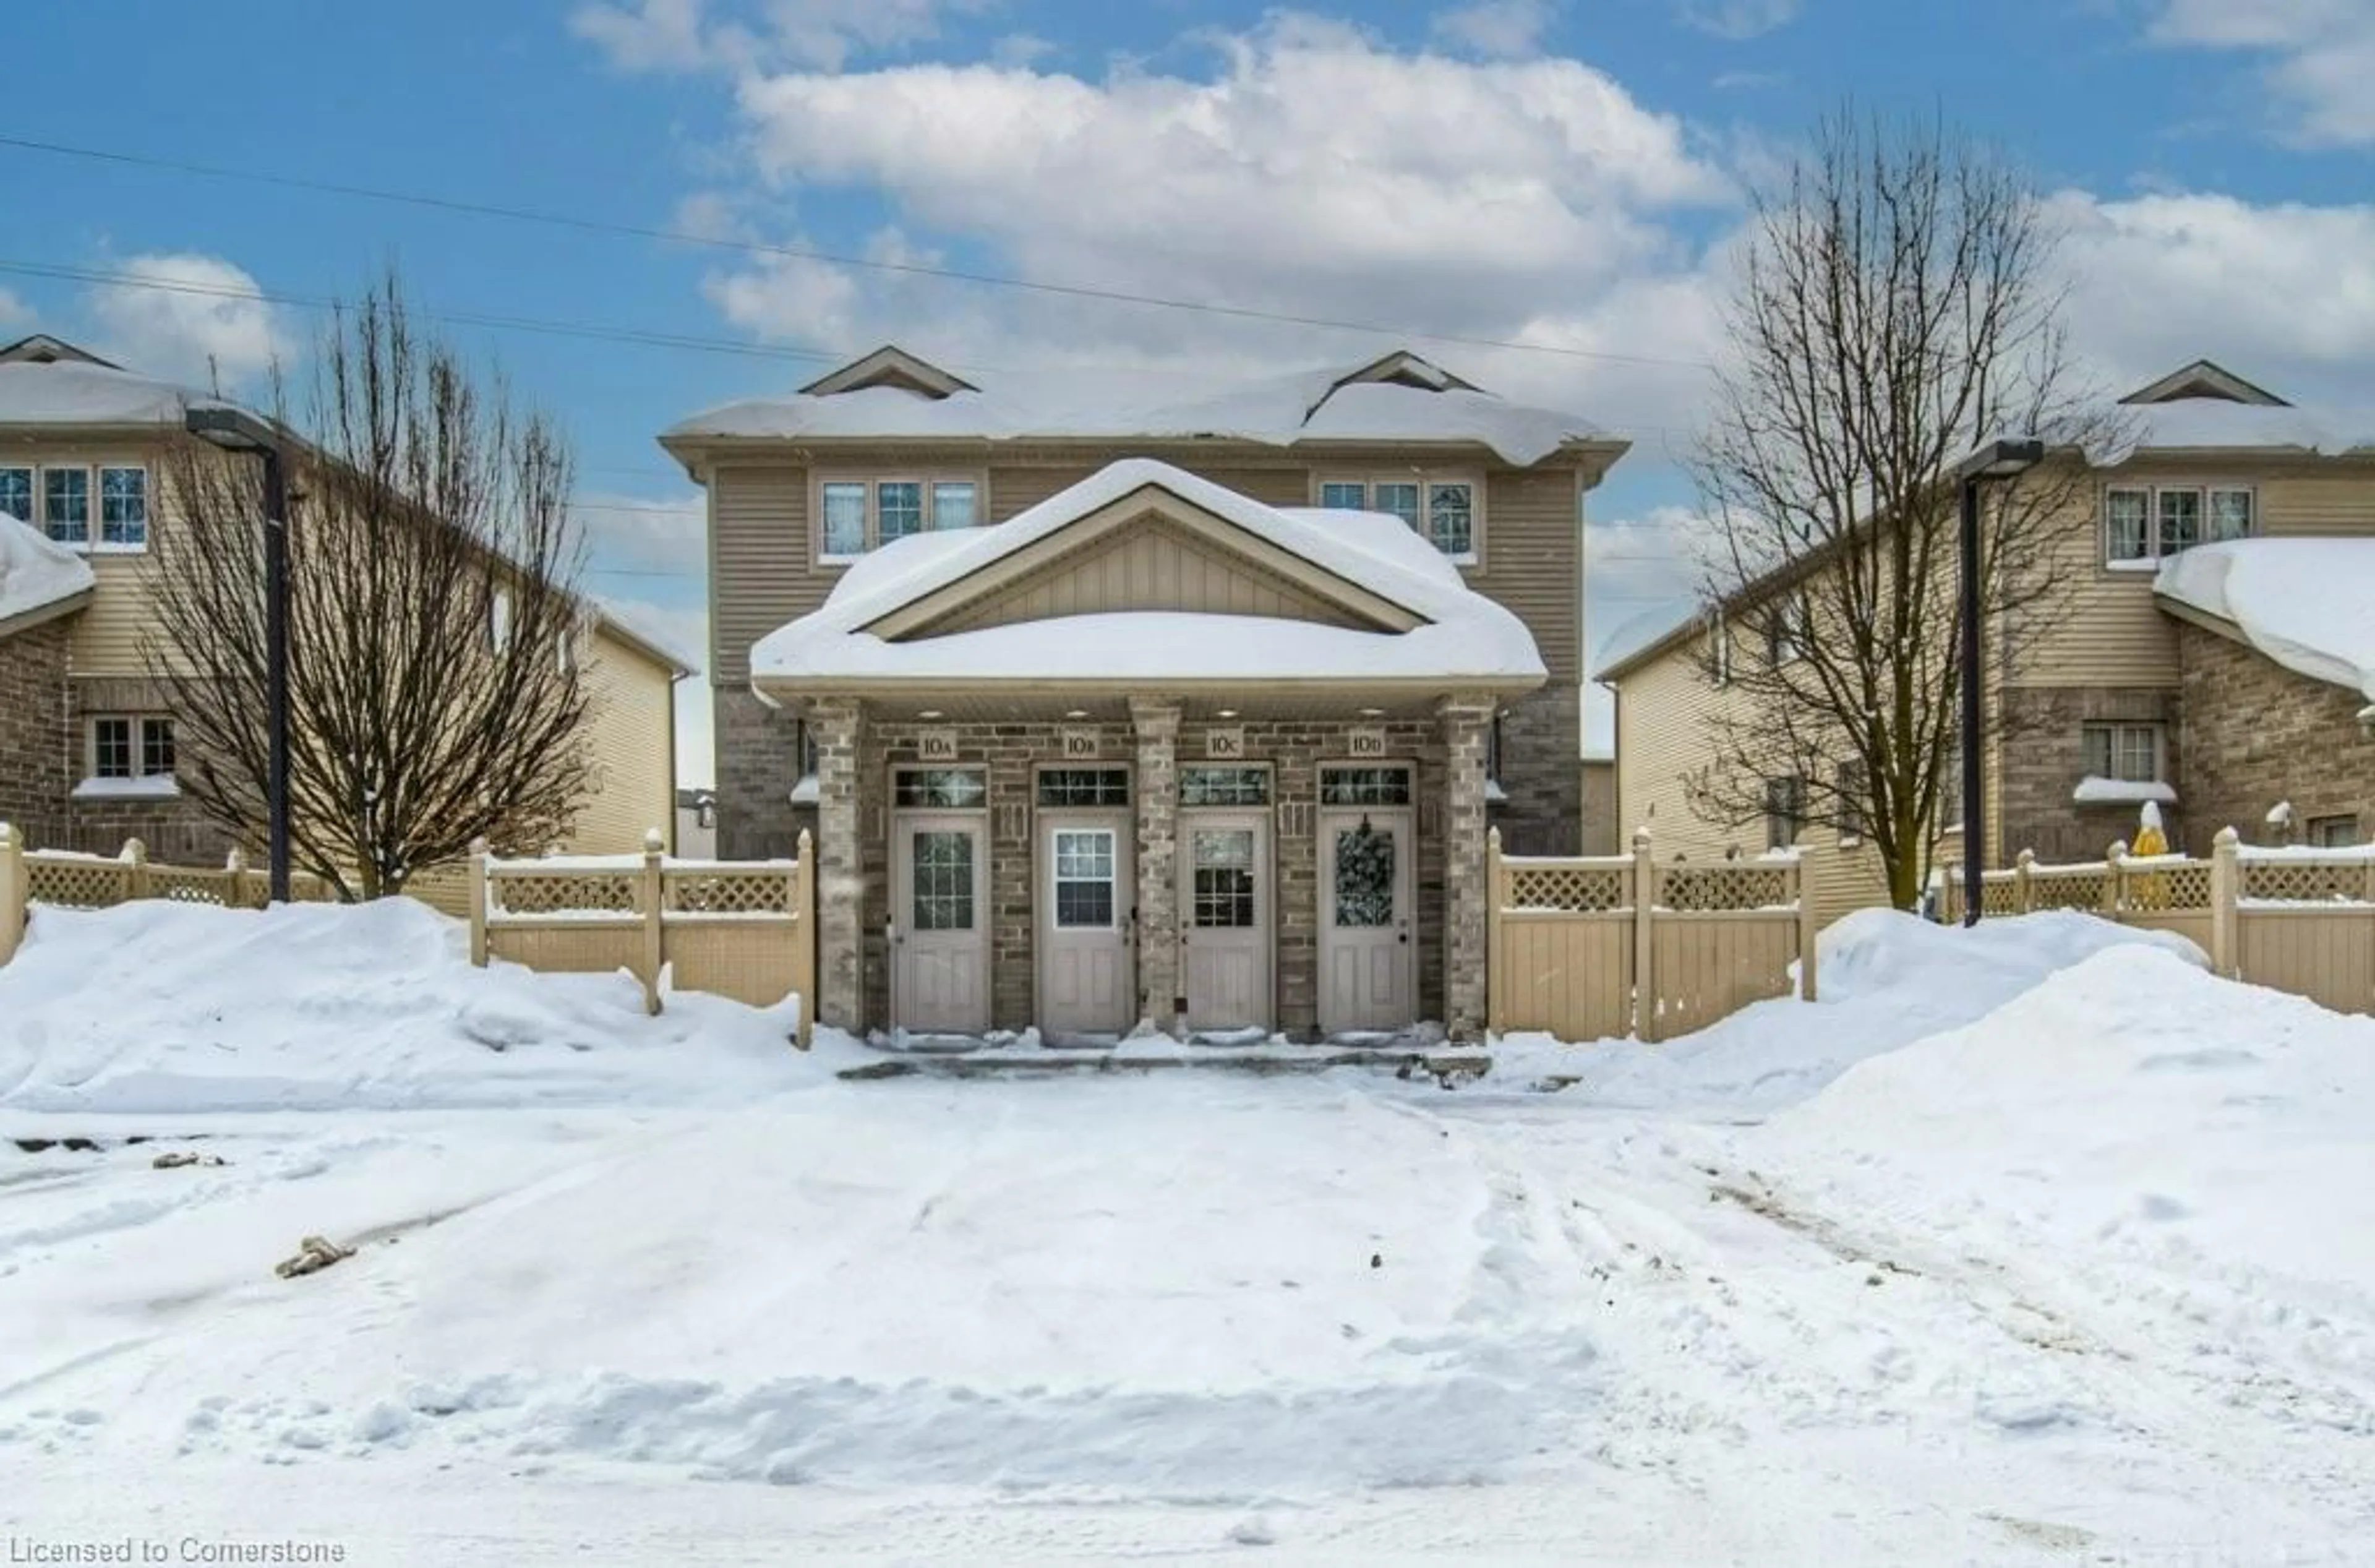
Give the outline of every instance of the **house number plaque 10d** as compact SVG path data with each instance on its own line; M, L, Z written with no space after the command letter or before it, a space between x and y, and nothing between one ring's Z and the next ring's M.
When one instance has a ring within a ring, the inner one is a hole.
M957 760L959 754L958 733L952 729L925 729L917 733L917 754L919 760L926 762L944 762Z

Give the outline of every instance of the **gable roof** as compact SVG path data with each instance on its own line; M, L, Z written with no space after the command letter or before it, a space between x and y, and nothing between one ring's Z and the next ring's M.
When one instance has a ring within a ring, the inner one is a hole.
M190 407L228 407L227 401L191 388L124 370L61 339L38 334L0 348L0 426L181 428Z
M2205 359L2197 360L2121 398L2124 406L2151 406L2190 399L2205 399L2263 407L2291 407L2287 401Z
M981 680L1110 686L1115 680L1459 683L1530 690L1548 676L1530 636L1511 611L1467 587L1456 568L1399 519L1373 513L1273 508L1161 462L1136 458L1116 463L999 525L912 536L884 547L849 568L821 607L762 638L750 652L754 685L782 689L914 679L950 688ZM967 603L975 584L988 585L1086 532L1140 525L1151 514L1196 528L1259 565L1297 564L1301 585L1357 614L1372 630L1250 615L1150 610L1077 615L930 635L943 610Z
M0 638L75 611L90 597L95 586L95 577L84 556L54 542L28 523L0 512Z
M0 363L26 362L47 363L66 360L96 365L110 369L121 368L77 346L46 334L34 334L0 348Z
M2117 438L2086 450L2086 458L2097 466L2116 466L2143 452L2293 454L2317 456L2364 455L2375 452L2375 412L2302 407L2208 360L2198 360L2121 398L2118 407L2131 412Z
M1286 448L1308 442L1471 442L1482 444L1513 466L1529 466L1569 446L1596 451L1613 460L1628 444L1576 414L1512 403L1403 349L1364 363L1226 383L1156 371L1000 372L975 388L901 350L887 348L829 374L797 394L734 402L690 417L663 432L662 444L680 456L717 442L927 438L987 441L1235 439ZM919 383L928 374L943 378L950 390Z

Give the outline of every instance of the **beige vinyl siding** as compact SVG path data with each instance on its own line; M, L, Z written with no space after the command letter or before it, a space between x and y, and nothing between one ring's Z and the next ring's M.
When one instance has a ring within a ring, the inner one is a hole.
M0 437L0 465L35 467L132 466L148 470L149 549L138 552L91 551L86 558L97 581L91 602L76 621L71 648L73 673L84 677L137 677L146 672L140 654L141 637L151 621L149 607L156 536L170 525L174 504L166 483L167 464L163 451L135 441L74 442L53 444L37 433L20 430ZM98 533L100 499L95 477L90 498L92 533ZM42 528L41 482L37 476L32 526Z
M584 676L590 697L589 738L595 764L596 790L580 812L564 849L577 854L620 854L640 851L649 829L672 836L675 813L671 671L599 630L584 641Z
M2375 461L2352 463L2330 474L2275 474L2259 483L2260 527L2267 535L2375 536Z
M1481 520L1481 564L1463 572L1468 584L1507 607L1528 626L1554 684L1580 682L1581 496L1578 473L1569 467L1549 467L1537 470L1488 470Z
M935 635L1058 617L1129 609L1163 610L1270 617L1353 628L1366 624L1290 583L1262 572L1175 526L1120 531L1027 577L1007 591L934 627Z
M708 482L712 600L712 680L720 686L747 684L750 645L780 626L820 607L839 572L812 567L806 468L795 466L748 466L720 465Z

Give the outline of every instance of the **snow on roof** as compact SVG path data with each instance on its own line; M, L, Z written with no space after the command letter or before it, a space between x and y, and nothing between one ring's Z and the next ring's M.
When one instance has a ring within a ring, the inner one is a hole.
M2325 455L2375 450L2375 418L2287 406L2263 406L2205 396L2130 409L2133 428L2122 442L2089 449L2088 460L2099 466L2115 466L2140 451L2191 450L2292 449Z
M0 361L0 425L181 425L190 406L220 406L222 400L195 390L93 361L62 359Z
M1603 677L1656 646L1704 619L1704 609L1695 603L1680 606L1668 604L1642 611L1624 619L1609 636L1595 662L1595 675Z
M54 542L25 522L0 512L0 625L90 591L96 581L88 561L79 554Z
M632 607L605 595L589 595L603 628L632 643L641 644L644 650L674 666L679 675L691 675L702 668L702 661L690 658L667 637L654 631Z
M1097 678L1543 679L1547 673L1527 629L1509 610L1464 585L1456 568L1399 519L1374 513L1274 508L1158 461L1118 461L1001 525L913 536L889 545L851 566L820 609L771 633L751 649L754 678L831 679L914 676L945 680L1093 677ZM1259 617L1150 610L1075 616L892 643L861 628L1139 490L1161 489L1412 612L1424 623L1405 632L1369 631ZM1093 669L1084 667L1083 647L1094 646Z
M2157 595L2234 624L2251 645L2285 667L2375 698L2375 538L2285 538L2251 539L2196 547L2175 557L2161 568L2155 582Z
M1395 382L1350 381L1374 366L1331 368L1223 385L1158 371L1005 372L981 389L932 397L891 385L870 385L822 395L798 394L738 401L696 414L668 429L664 439L929 437L986 440L1228 437L1281 446L1313 441L1477 441L1517 466L1539 462L1566 442L1608 439L1605 431L1575 415L1512 403L1444 374L1440 389Z

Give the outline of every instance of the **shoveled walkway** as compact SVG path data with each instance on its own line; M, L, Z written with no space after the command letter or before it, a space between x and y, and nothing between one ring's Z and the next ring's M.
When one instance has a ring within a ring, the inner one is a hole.
M1172 1068L1216 1068L1259 1074L1315 1072L1347 1067L1390 1067L1405 1078L1424 1074L1447 1084L1489 1071L1493 1062L1488 1050L1447 1043L1437 1032L1412 1032L1341 1036L1318 1043L1298 1043L1278 1036L1194 1036L1185 1043L1161 1034L1044 1043L1034 1030L1020 1035L873 1037L868 1043L882 1059L841 1070L844 1079L868 1079L909 1077L978 1078L1069 1072L1148 1072Z

